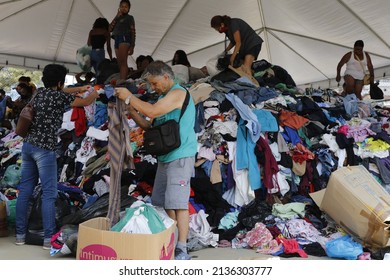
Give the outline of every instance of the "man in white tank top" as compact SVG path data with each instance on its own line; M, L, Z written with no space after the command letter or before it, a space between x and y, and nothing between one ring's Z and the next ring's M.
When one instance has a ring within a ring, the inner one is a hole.
M357 40L354 45L353 51L346 53L341 59L337 66L337 72L336 81L340 82L341 79L340 72L344 64L346 64L346 69L344 73L344 79L346 86L346 94L350 94L354 93L358 99L362 99L361 93L363 86L363 80L367 68L370 74L370 83L374 83L374 72L372 63L370 57L368 53L363 51L364 44L362 40Z

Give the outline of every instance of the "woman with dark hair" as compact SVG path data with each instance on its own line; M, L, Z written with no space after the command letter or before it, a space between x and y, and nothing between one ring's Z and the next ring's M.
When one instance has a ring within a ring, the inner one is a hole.
M115 41L115 52L119 67L120 75L120 79L126 80L129 72L127 60L129 55L133 55L134 51L136 34L134 17L128 13L130 12L131 5L129 0L121 0L118 11L116 16L111 23L109 28Z
M30 102L32 95L33 97L34 87L25 83L22 82L17 85L16 89L20 96L19 98L14 101L10 101L10 108L12 109L12 113L10 118L14 119L15 123L17 123L21 110Z
M172 60L172 65L176 65L179 64L184 65L190 67L191 67L191 65L187 57L187 54L182 50L177 50L174 55L174 56Z
M18 80L19 84L16 88L16 89L20 95L19 89L19 85L22 84L22 83L32 87L33 92L35 92L36 88L36 86L32 81L31 83L31 78L27 76L20 76Z
M222 16L218 15L211 18L211 27L220 33L224 33L230 41L229 44L225 50L225 54L229 51L234 47L234 50L230 58L230 65L233 66L236 59L243 63L242 70L248 75L252 75L252 65L253 61L257 58L260 52L263 41L261 37L244 21L238 18L231 18L226 15Z
M50 64L44 67L42 80L45 86L38 89L32 103L35 112L34 121L31 126L27 135L24 139L22 149L22 155L21 178L18 188L18 197L16 205L16 245L21 245L25 244L28 220L28 210L30 202L34 189L40 180L42 188L42 219L44 232L43 249L51 249L50 241L52 236L57 230L55 218L56 214L55 209L55 204L57 197L57 184L58 180L57 173L57 156L56 152L57 138L57 132L61 126L64 113L69 106L76 107L80 107L89 105L99 96L94 88L89 86L75 87L63 89L67 70L64 66L56 64ZM85 92L88 91L91 93L85 98L77 97L70 93Z
M340 72L344 64L346 64L346 68L344 74L344 79L346 87L344 92L347 94L355 94L358 99L362 100L361 93L364 85L363 80L366 73L366 69L368 69L370 76L370 83L374 83L374 71L371 59L368 53L363 51L364 46L364 42L361 40L357 40L354 44L353 50L345 54L341 59L337 66L337 70L336 81L340 82L341 79Z
M99 70L98 68L100 63L105 59L105 52L104 45L107 44L107 50L110 60L112 59L112 53L109 28L109 23L106 18L97 18L94 23L92 30L90 30L87 44L92 47L91 56L91 64L96 74L98 74Z

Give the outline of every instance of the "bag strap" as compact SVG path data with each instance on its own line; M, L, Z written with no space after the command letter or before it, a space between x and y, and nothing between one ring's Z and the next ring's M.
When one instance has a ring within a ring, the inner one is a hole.
M32 105L32 103L36 96L37 96L38 91L37 89L28 103L30 105Z
M364 73L365 73L365 69L363 64L361 60L360 60L358 56L357 57L353 51L354 56L359 62L361 66ZM365 55L365 52L363 52L363 55Z
M179 119L179 123L180 121L180 120L184 113L189 103L189 101L190 95L188 90L186 88L186 97L183 103L182 110L181 108L181 113Z

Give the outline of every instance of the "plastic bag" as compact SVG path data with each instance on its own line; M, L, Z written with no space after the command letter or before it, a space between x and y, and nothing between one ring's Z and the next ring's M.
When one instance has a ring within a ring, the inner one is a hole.
M1 184L4 186L14 187L20 182L21 174L21 168L18 164L15 164L8 166L1 181Z
M333 258L337 258L351 260L356 260L359 255L363 253L363 249L362 245L354 241L350 236L346 235L339 238L330 241L325 244L325 249L328 256Z
M166 228L156 209L152 205L148 204L144 204L140 206L133 208L127 208L125 216L116 224L112 227L111 231L134 233L158 233L165 230Z
M211 78L222 71L217 68L218 60L218 59L222 57L224 55L217 55L209 59L206 63L206 67L208 72L210 76Z
M84 45L84 46L78 49L76 53L76 58L77 64L83 71L88 72L91 70L91 59L90 55L92 50L92 47L87 45Z

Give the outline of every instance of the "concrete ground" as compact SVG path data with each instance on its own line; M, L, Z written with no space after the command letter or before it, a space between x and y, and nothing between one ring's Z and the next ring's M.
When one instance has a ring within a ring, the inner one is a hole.
M50 256L49 250L44 250L42 246L32 245L14 245L15 237L13 236L0 238L0 262L3 260L74 260L74 257L67 255L62 255ZM189 253L191 254L193 260L239 260L262 259L279 259L279 258L267 255L263 255L255 252L255 250L247 249L219 248L207 248ZM321 259L331 259L329 258L320 258L312 256L309 256L308 260L312 259L316 260ZM295 259L296 260L306 260L308 259L296 258L285 258L287 260ZM282 261L284 258L280 258Z

